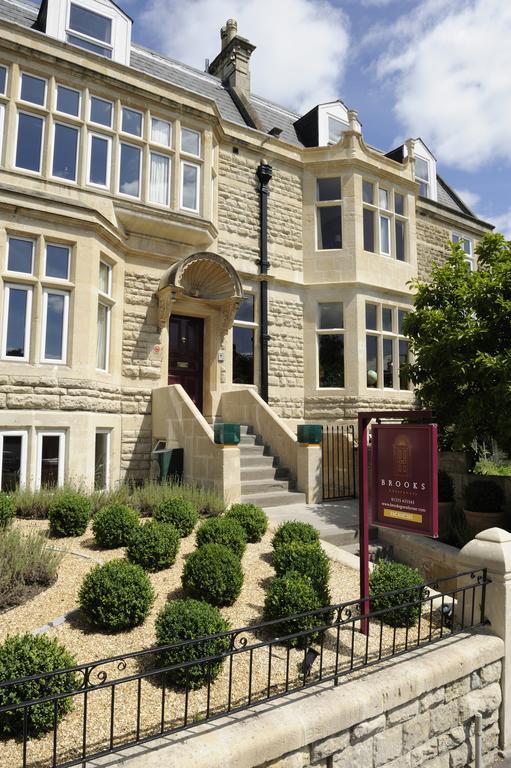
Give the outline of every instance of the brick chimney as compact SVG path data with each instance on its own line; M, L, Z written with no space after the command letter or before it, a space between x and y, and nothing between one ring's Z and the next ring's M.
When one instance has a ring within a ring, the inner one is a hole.
M221 51L209 66L209 73L219 78L225 86L235 91L239 97L249 98L250 94L250 58L255 48L248 40L238 35L236 19L229 19L221 30Z

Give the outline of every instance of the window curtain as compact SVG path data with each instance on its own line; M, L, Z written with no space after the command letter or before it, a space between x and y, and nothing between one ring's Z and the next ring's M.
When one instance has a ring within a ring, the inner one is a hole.
M150 183L149 196L151 201L165 205L168 205L169 191L169 158L165 156L155 154L151 154L151 162Z
M151 138L153 142L166 146L170 146L170 127L169 123L153 118L152 122L151 131Z

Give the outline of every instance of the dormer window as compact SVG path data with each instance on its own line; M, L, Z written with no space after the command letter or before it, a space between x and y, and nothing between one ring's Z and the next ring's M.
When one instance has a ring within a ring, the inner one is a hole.
M112 20L109 18L72 2L70 5L68 41L85 49L107 57L112 59Z
M416 157L415 174L415 180L420 184L419 195L426 197L430 197L430 171L429 162L421 157Z
M328 144L336 144L340 139L343 132L347 127L347 125L339 120L329 115L328 118Z

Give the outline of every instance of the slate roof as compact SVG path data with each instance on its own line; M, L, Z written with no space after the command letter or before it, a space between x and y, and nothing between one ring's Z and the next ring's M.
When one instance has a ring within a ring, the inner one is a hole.
M240 125L245 126L245 121L230 95L219 79L199 70L156 53L136 44L132 44L131 57L131 66L139 71L212 100L216 103L222 118L227 121ZM301 116L252 93L251 102L258 115L265 134L273 128L281 128L280 138L284 141L302 147L294 125ZM0 17L25 27L33 27L37 19L39 6L27 0L0 0ZM443 180L438 176L438 203L460 213L475 218L473 214ZM386 156L402 162L402 147L389 152Z

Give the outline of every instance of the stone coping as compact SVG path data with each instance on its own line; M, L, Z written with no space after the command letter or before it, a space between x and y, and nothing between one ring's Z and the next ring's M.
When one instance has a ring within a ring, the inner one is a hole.
M499 660L504 656L504 642L486 631L467 636L458 635L406 654L337 687L330 682L315 687L222 719L100 759L88 762L86 767L127 766L131 768L255 768L371 719L394 708L405 705L421 696L470 674L475 670Z

